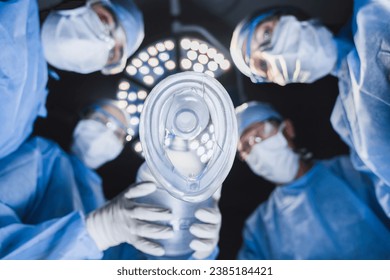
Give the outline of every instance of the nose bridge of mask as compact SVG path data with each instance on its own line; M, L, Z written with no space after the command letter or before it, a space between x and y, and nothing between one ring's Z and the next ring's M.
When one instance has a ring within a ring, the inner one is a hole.
M236 120L234 116L234 110L229 96L223 87L214 79L204 74L191 72L185 72L168 77L157 85L152 91L145 103L140 122L140 136L147 164L159 183L172 195L183 200L193 202L203 201L210 197L221 184L230 170L234 158L237 141L235 135Z
M288 146L288 144L287 140L283 134L283 130L285 127L284 121L283 123L281 123L276 134L256 144L262 146L264 149L275 150Z

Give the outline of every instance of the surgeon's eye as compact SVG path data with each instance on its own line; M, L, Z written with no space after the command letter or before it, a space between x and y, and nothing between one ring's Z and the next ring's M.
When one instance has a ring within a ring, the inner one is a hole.
M259 59L258 64L258 69L263 72L266 73L268 70L268 66L267 61L263 59Z
M112 62L114 60L115 56L115 48L112 48L109 53L108 60L110 62Z
M263 36L263 43L264 45L270 42L272 33L272 30L269 28L268 28L264 31Z

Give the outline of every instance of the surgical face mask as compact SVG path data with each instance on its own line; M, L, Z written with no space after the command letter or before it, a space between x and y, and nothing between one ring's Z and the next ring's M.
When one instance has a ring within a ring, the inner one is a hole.
M110 55L115 45L115 40L110 34L110 29L99 18L99 17L89 5L80 8L69 10L51 12L43 24L41 36L45 56L49 63L59 69L81 73L89 73L100 70L107 64Z
M86 119L79 122L73 134L73 144L71 149L74 154L90 168L95 169L107 162L112 160L119 155L123 148L123 144L117 137L112 130L108 128L103 124L97 121Z
M281 128L278 133L254 145L245 160L253 172L259 176L261 176L270 181L279 184L284 184L292 182L296 176L299 168L299 156L289 147L286 139L283 134Z
M270 46L264 50L251 50L251 57L250 68L255 75L259 76L264 73L263 79L271 81L283 86L288 83L310 83L330 73L335 65L337 58L337 49L331 32L326 28L312 21L299 21L293 16L282 16L276 26L272 36Z

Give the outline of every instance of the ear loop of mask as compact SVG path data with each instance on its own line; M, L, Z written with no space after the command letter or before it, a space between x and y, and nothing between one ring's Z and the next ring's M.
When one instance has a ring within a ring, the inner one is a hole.
M275 59L278 63L280 67L281 71L278 72L281 73L281 77L283 77L283 83L286 84L288 80L289 82L289 77L287 68L287 64L283 55L276 55ZM277 69L279 69L278 67Z
M284 83L283 78L284 78L282 73L280 72L278 67L277 66L277 60L281 59L278 57L280 56L275 56L269 55L271 56L267 57L266 53L262 53L265 55L264 59L270 64L272 72L273 77L271 78L276 82L282 84ZM281 64L280 60L279 63L280 64Z
M295 69L293 74L293 78L292 80L293 82L297 82L301 71L301 66L300 59L297 59L296 62Z
M303 71L301 71L301 63L299 58L296 59L295 64L295 68L294 70L292 79L290 81L287 68L287 64L283 56L282 55L278 55L276 56L275 57L275 61L272 65L273 67L273 65L277 66L277 62L280 67L281 71L282 72L278 71L279 67L276 67L277 71L276 73L276 70L274 74L275 76L275 82L277 82L281 84L285 84L288 82L304 82L309 78L310 74L310 73ZM278 77L283 77L283 81L281 80L277 81ZM282 75L277 75L280 73Z

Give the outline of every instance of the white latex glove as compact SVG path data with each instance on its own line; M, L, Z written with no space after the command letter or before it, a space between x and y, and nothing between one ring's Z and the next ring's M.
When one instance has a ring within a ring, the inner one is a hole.
M141 251L148 254L156 256L161 256L165 253L163 248L159 245L146 239L167 239L173 237L173 231L170 227L151 223L155 221L166 221L172 219L172 215L170 210L154 207L143 206L135 203L132 199L138 197L146 196L152 193L156 190L156 185L148 182L130 186L127 190L120 194L105 205L89 214L86 219L86 226L88 232L97 245L100 250L105 250L113 246L126 242Z
M214 207L210 208L204 208L198 209L195 213L195 217L203 223L194 223L189 229L191 233L197 238L191 241L190 248L194 250L193 257L197 259L203 259L209 256L214 250L218 243L219 239L219 233L221 226L222 217L218 206L218 202L221 195L221 186L213 196L214 202Z

